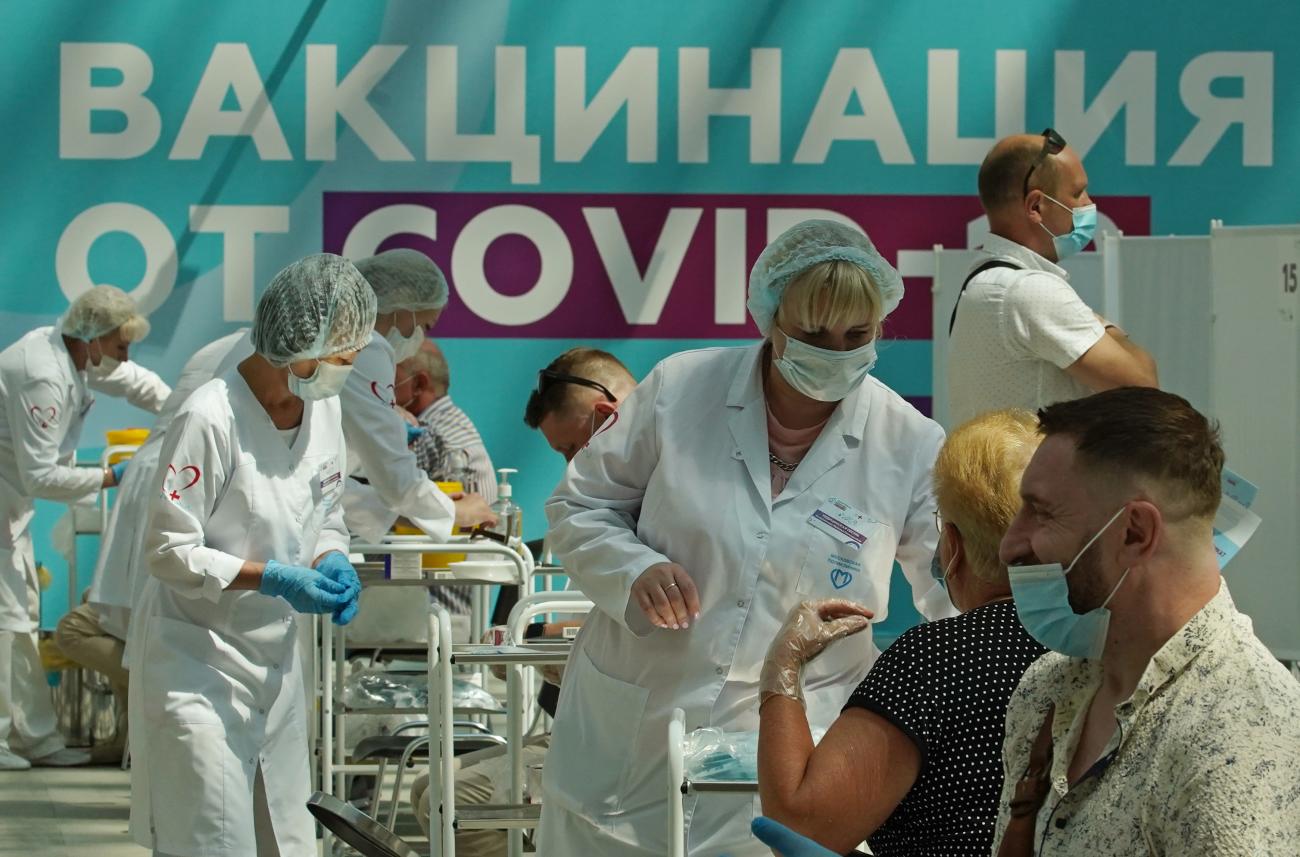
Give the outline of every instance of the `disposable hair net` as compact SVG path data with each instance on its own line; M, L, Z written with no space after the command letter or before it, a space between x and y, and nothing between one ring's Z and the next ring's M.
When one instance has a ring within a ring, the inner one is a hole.
M125 325L124 337L130 342L140 341L148 334L149 323L138 311L134 300L118 287L104 285L98 285L78 296L71 304L60 321L60 332L64 335L77 340L89 341L103 336Z
M747 309L762 334L766 336L769 332L787 286L794 277L813 266L826 261L841 260L858 265L866 272L879 291L882 305L882 322L902 301L904 286L901 276L878 252L869 238L861 231L837 222L825 220L809 220L797 224L784 232L768 245L757 260L750 274Z
M373 330L376 311L375 296L365 279L347 259L331 254L316 254L292 263L277 274L261 297L255 315L251 337L255 350L275 366L284 366L294 361L321 358L342 352L359 350L366 345Z
M448 284L442 272L436 264L424 254L412 249L399 248L356 261L356 267L373 289L378 302L377 313L384 314L399 310L417 312L444 308L448 301Z

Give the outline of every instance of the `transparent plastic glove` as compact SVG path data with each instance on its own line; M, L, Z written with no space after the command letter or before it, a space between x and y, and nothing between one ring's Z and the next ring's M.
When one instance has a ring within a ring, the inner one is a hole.
M284 564L271 560L266 563L258 590L263 594L283 597L297 611L307 613L332 614L336 609L340 610L356 599L351 595L346 584L336 582L317 570Z
M345 555L338 551L330 551L320 558L314 568L330 579L349 587L350 599L347 604L333 612L332 619L337 625L345 625L354 618L358 609L358 600L361 590L361 583L355 569Z
M772 695L786 696L803 704L802 667L817 656L832 642L859 632L869 627L873 612L856 603L841 598L802 602L794 607L770 647L760 675L760 704Z
M126 460L110 465L109 469L112 471L114 485L121 485L125 470L127 469L128 461Z
M782 857L839 857L836 853L822 846L816 842L793 831L778 822L764 816L752 820L751 829L756 838L771 848Z
M426 429L422 427L407 425L406 428L406 437L408 446L413 443L425 433Z

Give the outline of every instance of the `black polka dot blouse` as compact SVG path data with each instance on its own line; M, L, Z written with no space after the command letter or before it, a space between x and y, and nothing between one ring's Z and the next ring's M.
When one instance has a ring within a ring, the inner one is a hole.
M959 616L912 627L882 654L844 707L869 709L898 727L916 744L922 761L918 780L893 813L868 840L876 857L938 855L945 857L988 857L992 845L1002 784L1002 751L1005 712L1012 693L1026 669L1046 650L1023 629L1011 600L986 605Z

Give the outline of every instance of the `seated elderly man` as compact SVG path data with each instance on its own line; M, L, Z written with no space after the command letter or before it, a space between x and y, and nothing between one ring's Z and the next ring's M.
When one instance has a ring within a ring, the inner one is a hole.
M911 628L880 656L818 746L814 746L802 703L802 667L834 640L866 628L870 613L846 601L805 602L795 609L771 647L761 675L759 783L764 814L823 844L779 842L786 856L844 854L866 839L875 855L929 854L988 855L992 843L1001 787L1003 722L1007 701L1027 667L1045 651L1020 624L997 545L1019 506L1017 491L1020 475L1038 443L1033 416L1024 411L1001 411L982 415L956 429L941 448L933 473L940 533L936 571L961 615Z
M1001 544L1018 610L1029 632L1052 650L1026 672L1007 709L1003 789L995 854L1105 857L1137 854L1294 855L1300 844L1300 685L1253 634L1251 620L1236 610L1218 566L1211 527L1221 498L1222 449L1216 428L1182 398L1152 389L1123 388L1044 408L1038 415L1044 440L1024 473L1021 489L1024 504ZM1252 570L1253 574L1295 575L1290 567Z
M497 499L496 476L492 461L480 434L468 415L453 402L450 393L451 379L447 361L441 349L434 341L426 339L414 355L397 364L394 388L396 403L415 417L424 433L414 438L410 446L421 468L435 481L461 482L464 491L480 495L489 505Z

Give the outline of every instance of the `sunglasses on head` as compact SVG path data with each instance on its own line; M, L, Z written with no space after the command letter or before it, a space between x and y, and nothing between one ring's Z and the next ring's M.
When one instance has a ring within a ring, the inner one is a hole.
M587 387L599 391L610 403L617 402L616 397L603 385L593 380L549 369L539 370L536 390L538 394L543 394L551 386L564 383Z
M1022 197L1027 197L1029 190L1029 184L1031 176L1036 168L1043 163L1047 156L1059 154L1065 148L1067 144L1063 137L1056 131L1049 127L1044 130L1041 135L1044 139L1043 147L1033 161L1025 175L1023 182Z

